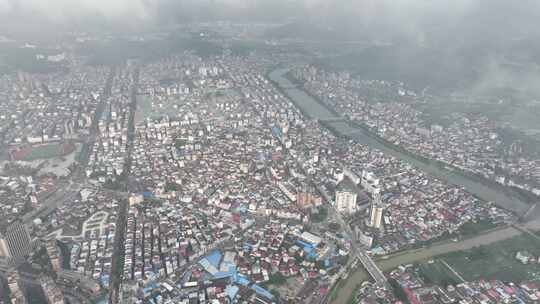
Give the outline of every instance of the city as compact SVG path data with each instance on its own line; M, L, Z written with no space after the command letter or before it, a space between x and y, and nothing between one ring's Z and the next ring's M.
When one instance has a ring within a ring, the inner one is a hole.
M213 22L184 23L172 29L148 30L127 34L71 31L58 40L40 41L0 36L0 46L13 51L0 56L0 66L10 67L0 73L0 298L0 303L318 303L322 304L419 303L540 303L540 214L535 206L540 202L540 158L535 150L534 134L502 123L490 111L434 111L450 100L426 86L422 91L405 81L371 79L349 69L320 64L322 58L333 58L334 49L309 39L266 36L277 24ZM13 59L26 53L30 68ZM348 41L340 51L356 44Z

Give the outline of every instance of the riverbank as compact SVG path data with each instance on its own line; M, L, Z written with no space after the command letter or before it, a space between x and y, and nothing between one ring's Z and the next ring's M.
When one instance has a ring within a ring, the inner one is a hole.
M460 168L448 163L438 160L429 158L410 151L403 147L395 144L380 136L372 129L363 123L355 121L341 115L334 109L322 101L319 97L314 95L310 92L303 89L303 83L292 77L289 70L283 77L291 82L297 89L300 88L315 101L337 117L344 117L348 123L352 126L363 130L365 135L369 136L387 147L396 151L407 155L427 165L438 166L440 170L453 171L461 175L465 178L471 179L486 186L505 193L510 196L525 202L530 205L536 204L540 201L540 197L528 191L515 187L500 184L489 178L468 170ZM335 135L350 138L329 125L329 123L321 122L329 129L333 129ZM527 211L527 209L524 213L523 216Z
M485 201L491 201L501 208L512 212L521 217L525 215L531 206L538 203L540 199L531 193L525 193L523 190L512 187L502 185L486 178L439 161L426 158L422 156L411 152L401 147L390 142L371 131L365 125L350 121L345 122L358 129L361 129L362 134L371 138L387 148L399 154L405 155L424 165L412 164L439 178L444 179L451 184L463 187L478 199ZM461 178L480 184L497 192L505 194L510 200L509 201L515 200L523 203L520 207L514 206L510 206L506 203L502 203L496 200L486 198L486 196L469 190L471 189L466 185L450 181L450 180L437 174L433 174L433 171L425 170L425 166L435 167L440 171L449 174L457 175ZM322 125L329 130L336 136L348 139L355 139L355 135L345 134L334 127L333 123L321 122Z
M339 137L351 139L398 158L410 164L435 177L457 186L465 188L471 194L484 201L491 202L504 209L509 210L519 215L525 215L534 203L530 198L517 194L514 190L502 185L491 185L488 180L470 176L456 170L451 170L413 153L393 144L383 140L365 128L353 125L350 121L332 122L324 122L330 120L342 117L319 100L303 90L286 78L288 68L279 68L274 70L267 75L271 82L300 109L303 114L310 118L319 120L329 130Z
M354 126L362 129L370 136L393 149L395 149L402 153L406 154L419 160L420 161L430 165L438 166L441 170L447 170L456 172L467 178L472 179L489 187L495 188L497 190L502 191L511 196L515 197L532 205L539 202L540 198L532 193L522 189L510 186L503 185L485 177L471 171L456 167L451 164L443 162L439 160L428 158L410 151L385 139L372 130L367 126L365 124L354 121L348 120L349 123Z

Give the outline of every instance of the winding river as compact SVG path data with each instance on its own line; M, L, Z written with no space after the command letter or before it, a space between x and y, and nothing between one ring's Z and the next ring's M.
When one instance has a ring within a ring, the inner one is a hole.
M347 137L401 159L436 177L449 183L463 187L468 191L478 197L486 201L490 201L501 207L515 212L522 215L530 208L530 204L516 196L510 194L511 190L505 192L502 188L490 186L458 172L443 168L437 164L424 162L393 147L384 143L369 135L366 130L361 128L352 126L345 121L337 121L326 123L339 134ZM314 119L325 120L339 120L340 116L337 116L304 91L300 89L285 76L289 70L288 68L278 68L269 73L269 78L280 87L280 88L305 114Z

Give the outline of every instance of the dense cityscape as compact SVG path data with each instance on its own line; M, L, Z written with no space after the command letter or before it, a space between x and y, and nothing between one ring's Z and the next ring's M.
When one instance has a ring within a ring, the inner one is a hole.
M0 303L190 303L321 303L344 304L399 303L440 304L540 303L540 215L535 205L540 201L540 158L525 139L529 136L480 113L448 112L441 116L433 113L442 95L414 88L405 81L368 79L346 69L332 68L316 62L326 51L311 40L253 38L250 32L268 28L264 25L217 23L186 24L179 29L191 39L182 50L145 55L81 53L88 42L106 45L125 40L155 46L172 37L162 33L112 34L71 33L60 42L37 44L0 38L20 52L32 52L30 60L47 71L19 68L0 74ZM256 47L232 46L239 41Z

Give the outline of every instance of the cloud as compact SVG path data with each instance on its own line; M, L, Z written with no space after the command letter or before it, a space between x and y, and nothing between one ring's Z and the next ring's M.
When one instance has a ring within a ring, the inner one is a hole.
M477 28L484 26L492 26L496 28L503 28L505 23L523 25L522 16L527 20L540 16L540 0L522 0L518 2L505 0L460 0L444 1L422 0L0 0L0 18L20 23L29 22L50 22L58 24L75 24L94 20L94 23L108 22L133 26L142 26L150 24L169 23L197 20L209 20L216 19L282 21L292 18L307 19L329 25L339 25L350 28L359 28L407 33L413 36L422 37L434 28L458 28L463 31L467 29L462 25L472 24ZM474 20L478 14L483 18Z
M107 17L116 18L123 18L132 14L136 17L146 17L149 9L152 7L148 1L140 0L44 0L0 0L0 10L3 14L28 15L33 14L52 19L70 18L87 14L99 14Z

